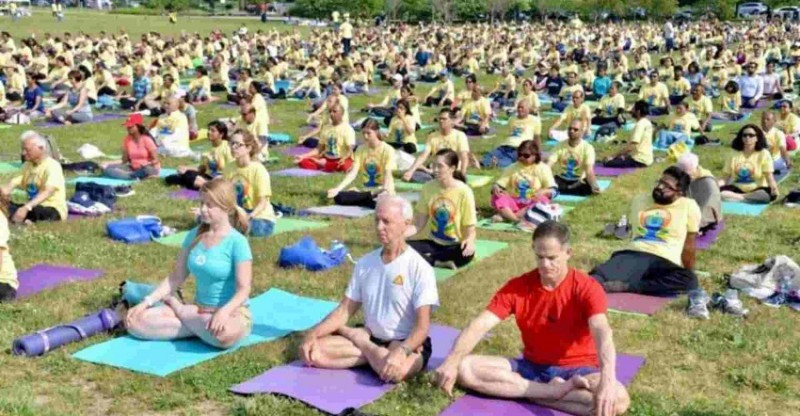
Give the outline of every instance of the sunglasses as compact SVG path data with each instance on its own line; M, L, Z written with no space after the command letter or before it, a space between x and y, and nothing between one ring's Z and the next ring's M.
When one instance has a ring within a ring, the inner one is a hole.
M745 138L753 138L757 137L757 134L753 133L742 133L742 137Z
M237 148L245 146L246 145L242 142L230 142L230 147L233 149L237 149Z

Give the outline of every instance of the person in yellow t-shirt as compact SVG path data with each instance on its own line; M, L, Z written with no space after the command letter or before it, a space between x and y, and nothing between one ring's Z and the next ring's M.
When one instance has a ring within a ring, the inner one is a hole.
M653 71L648 75L649 79L649 82L641 87L639 94L638 99L646 101L649 106L649 115L654 116L664 115L669 113L670 98L669 97L669 91L666 85L659 81L659 76L657 72Z
M630 142L621 150L618 153L604 161L604 166L616 168L639 168L648 166L653 163L653 140L654 128L652 123L647 117L647 103L639 99L634 105L632 110L632 114L636 122L632 133Z
M776 117L774 113L770 111L765 111L762 115L761 122L761 126L765 136L770 154L774 163L773 167L776 174L788 169L791 169L793 165L791 156L788 152L787 145L786 136L781 130L776 127Z
M465 178L470 158L470 151L468 141L466 135L462 132L454 128L454 121L455 117L449 109L442 109L438 114L439 130L429 135L427 145L424 150L416 159L410 168L404 172L402 179L407 182L425 183L433 180L432 170L424 166L429 157L436 154L443 149L450 149L456 152L459 156L460 160L459 170Z
M241 117L237 126L237 128L247 131L255 137L259 142L262 154L264 158L268 158L269 129L268 128L267 119L258 116L258 112L254 106L244 102L240 107L241 111Z
M439 106L439 107L452 105L455 98L454 83L448 78L446 70L438 74L438 78L439 82L433 87L425 98L423 105L430 107Z
M195 69L195 78L190 81L188 88L189 93L193 98L193 102L204 102L209 100L211 96L211 81L208 75L208 70L204 67L199 67Z
M395 168L395 150L387 143L382 141L379 132L379 125L377 121L370 119L364 125L362 133L365 143L356 150L351 167L344 179L335 187L329 190L327 194L328 198L333 198L336 205L353 206L360 206L375 209L378 196L384 194L394 195L394 185L393 172ZM358 178L359 187L346 191L343 190Z
M33 132L26 132L22 138L22 155L25 161L20 175L16 176L5 186L0 189L0 194L6 201L10 201L11 192L15 189L20 189L26 194L28 201L22 205L10 204L11 222L18 224L27 224L43 221L62 221L67 219L67 209L65 189L65 182L62 168L59 162L50 157L47 150L47 141L37 133Z
M451 268L462 267L472 261L475 251L477 217L475 200L472 190L466 183L458 168L460 161L459 155L451 149L442 149L436 153L433 168L436 179L423 186L419 201L416 206L412 230L414 235L426 230L426 238L422 240L412 240L407 243L433 266Z
M14 262L11 255L8 241L10 233L9 234L8 213L5 207L0 207L0 256L2 256L0 260L0 303L12 301L16 297L16 293L19 287L19 283Z
M179 185L191 190L198 190L209 180L221 174L229 164L233 163L233 156L228 141L228 129L225 123L218 121L212 121L208 126L208 137L212 146L211 150L201 155L201 160L196 170L185 166L179 166L177 169L177 174L168 176L164 179L167 185Z
M780 111L776 126L788 136L795 138L800 134L800 117L792 111L793 105L790 100L783 100L780 104Z
M520 101L527 101L528 103L529 112L534 115L539 115L541 105L539 97L535 90L533 80L527 78L522 82L522 87L523 91L517 100L517 104L515 108L517 107Z
M594 111L595 115L591 121L592 124L601 126L612 123L620 127L624 124L623 114L625 110L625 95L618 93L623 84L613 80L609 89L608 94L604 95L600 100L597 107Z
M458 120L455 127L463 131L469 135L483 135L489 132L489 124L492 114L492 108L489 99L484 96L481 88L479 86L472 88L472 93L471 100L463 105L458 115Z
M256 159L261 152L257 139L248 132L238 129L230 138L229 145L235 162L230 164L224 169L224 177L234 184L237 204L248 213L250 224L250 235L254 237L268 237L273 233L275 223L277 219L270 201L272 195L270 177L263 163L257 161Z
M559 100L552 103L552 107L554 111L564 111L573 102L572 97L577 92L585 93L582 85L578 84L577 72L568 72L566 80L566 84L560 90L558 96Z
M353 161L352 157L355 144L355 132L349 124L343 122L343 108L337 103L329 107L329 116L331 124L323 127L320 133L317 147L304 154L298 156L294 159L300 168L312 170L322 170L326 172L344 172L349 171Z
M321 96L321 87L319 78L318 78L316 70L312 68L306 68L306 75L302 81L297 86L287 93L287 96L299 99L309 98L310 99L315 100Z
M748 124L741 128L732 144L732 148L738 152L728 160L723 169L723 176L720 180L720 189L723 200L732 201L745 201L753 203L768 203L775 200L778 195L778 188L773 173L773 161L768 149L768 145L763 132L760 128L752 124Z
M333 82L330 84L331 90L331 94L323 100L322 104L313 112L309 114L306 120L309 125L316 125L327 124L328 120L322 120L328 117L328 110L330 105L337 103L342 107L344 112L343 119L344 123L350 124L349 113L349 100L343 93L342 85L337 82Z
M719 111L712 113L712 118L716 120L734 121L738 121L744 118L744 113L741 112L742 99L739 89L739 84L735 81L728 81L725 85L723 93L719 97L719 107L721 111Z
M349 55L351 51L352 46L353 34L353 27L350 21L347 17L344 22L340 25L338 30L341 37L342 51L345 55Z
M159 118L156 122L154 130L151 130L151 137L156 137L159 144L159 153L171 157L189 157L194 155L189 146L189 129L188 118L180 109L180 100L176 97L172 97L166 100L166 117Z
M531 140L521 142L517 150L518 161L504 169L499 179L493 184L492 191L491 204L497 213L491 218L493 222L511 221L525 227L530 227L525 220L525 214L529 208L541 202L548 203L557 194L557 187L550 166L542 161L541 154L537 143Z
M595 156L595 151L593 146L582 138L579 121L573 121L568 130L568 141L564 144L559 145L551 154L547 162L555 174L554 178L558 187L559 193L586 196L599 193L600 189L594 172Z
M563 141L567 139L567 133L557 129L563 124L570 126L574 120L580 121L581 125L581 131L584 136L590 135L591 115L591 111L587 104L583 101L586 99L582 90L572 94L572 104L564 110L560 118L554 123L549 132L549 136L555 140L559 141Z
M399 100L397 104L394 115L389 125L386 143L395 149L400 149L412 156L417 153L416 123L412 114L409 102L405 100Z
M695 115L699 123L699 128L697 129L701 132L709 132L712 130L711 119L712 121L713 105L711 99L705 95L705 88L703 85L699 84L691 88L691 96L685 100L687 103L689 112Z
M683 100L690 93L691 87L690 83L683 75L683 68L679 65L674 67L673 73L673 77L666 82L669 93L669 100L671 105L675 105Z
M602 284L606 292L629 292L649 295L670 296L698 289L698 279L693 271L696 260L696 237L699 231L701 213L696 201L686 197L691 180L690 176L675 165L664 170L650 195L644 194L638 196L633 200L629 217L632 228L632 241L629 249L615 252L609 260L593 269L589 274Z
M541 121L539 117L530 115L530 106L529 101L525 100L517 102L517 115L509 121L510 135L501 145L484 155L482 162L482 167L497 167L504 168L517 161L517 149L522 142L532 140L538 145L541 143Z

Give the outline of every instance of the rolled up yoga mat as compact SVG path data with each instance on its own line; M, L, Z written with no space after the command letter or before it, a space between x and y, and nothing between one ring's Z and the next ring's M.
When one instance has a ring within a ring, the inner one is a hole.
M17 355L24 355L30 357L43 355L52 350L67 344L87 338L100 332L109 331L118 325L121 321L117 313L110 309L103 309L98 312L69 323L52 327L14 340L12 346L12 354Z

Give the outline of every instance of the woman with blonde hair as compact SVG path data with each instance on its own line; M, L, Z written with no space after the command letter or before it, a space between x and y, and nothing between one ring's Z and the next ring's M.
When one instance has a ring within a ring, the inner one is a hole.
M208 344L221 349L231 348L250 334L252 327L252 317L247 305L251 290L252 276L252 253L246 237L249 227L248 215L236 205L236 194L233 183L221 178L215 178L205 183L201 189L200 225L191 230L184 241L173 272L136 306L129 310L125 322L128 333L135 337L147 340L168 340L197 337ZM173 295L183 285L190 274L197 280L195 299L196 305L184 303Z

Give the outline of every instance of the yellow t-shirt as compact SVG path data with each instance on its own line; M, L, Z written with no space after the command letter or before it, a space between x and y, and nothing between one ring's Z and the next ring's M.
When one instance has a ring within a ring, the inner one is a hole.
M677 80L673 77L666 82L670 96L683 96L688 95L691 89L691 85L686 78L682 77Z
M446 99L453 100L455 95L454 86L451 80L445 80L444 81L437 83L432 89L429 94L429 96L437 100Z
M790 113L786 116L779 115L777 119L776 126L783 131L786 135L793 135L797 133L800 129L800 117L793 113Z
M689 111L696 115L698 120L706 120L710 116L713 111L713 107L711 99L703 94L698 101L691 97L688 100L688 107Z
M759 152L754 152L747 158L743 152L739 152L728 161L723 170L724 176L733 178L732 184L745 192L750 192L758 188L768 186L767 173L773 172L773 161L768 149L764 149Z
M188 120L185 114L179 110L176 110L168 115L167 117L159 120L158 124L160 129L164 129L170 134L175 134L181 141L181 146L189 147L189 133Z
M653 126L649 119L643 118L636 122L632 134L631 143L636 144L636 148L632 155L631 154L632 159L649 166L653 163L653 151L652 147L653 133Z
M738 113L740 111L741 103L741 96L739 92L732 94L724 92L720 97L722 108L726 111Z
M342 122L337 126L329 125L324 127L320 135L319 145L318 149L321 155L327 158L336 159L349 155L350 151L355 145L355 133L352 127L346 123Z
M695 129L699 128L697 117L691 112L687 112L682 116L678 117L676 114L671 121L671 131L682 133L687 135L691 134L693 128Z
M492 114L491 104L486 97L482 97L477 100L472 100L464 104L461 111L466 124L479 124L481 120L488 119Z
M516 103L517 105L524 100L528 101L529 107L532 112L538 112L541 106L539 98L537 92L531 91L528 95L522 94L519 98Z
M698 233L701 216L700 208L693 199L681 197L669 205L660 205L655 203L650 195L640 195L633 200L630 219L632 223L632 245L634 250L652 254L668 260L679 266L683 265L681 257L687 233Z
M420 199L416 206L417 213L428 215L429 238L440 244L447 245L459 244L466 237L466 229L471 226L475 226L477 222L476 207L472 189L465 183L458 181L457 186L450 189L445 189L435 180L424 185L421 191Z
M646 85L642 86L639 95L639 100L645 100L650 106L665 107L669 106L669 92L665 84L659 82L654 87L649 83Z
M223 172L228 165L234 161L228 142L223 140L218 145L202 155L200 165L205 167L206 173L213 177Z
M19 284L17 276L17 271L10 253L10 248L8 243L9 237L9 226L8 221L5 215L0 215L0 248L2 252L2 264L0 267L0 282L8 285L14 288L15 290L19 288Z
M573 94L578 91L583 91L583 87L579 84L576 84L571 86L567 85L563 86L559 93L559 97L563 100L567 102L571 102Z
M55 192L51 196L41 203L41 206L55 208L63 221L67 218L67 209L65 189L65 182L62 167L57 161L47 156L38 166L30 162L25 162L22 167L22 174L12 179L12 183L15 188L21 189L28 195L28 200L32 200L40 192L48 188L55 188Z
M615 117L618 113L618 109L625 109L625 100L624 95L618 93L613 96L607 95L603 96L599 103L598 107L601 111L603 117Z
M379 105L379 107L390 107L394 108L397 104L398 101L402 98L400 89L390 89L387 93L382 101Z
M417 140L415 134L415 123L413 115L407 114L405 117L407 122L411 127L413 131L409 134L405 132L403 122L397 117L393 117L389 127L387 138L391 142L400 144L411 143L417 144Z
M770 131L765 133L765 135L768 146L769 151L774 162L781 158L781 149L786 149L787 145L785 135L782 131L775 127L773 127Z
M263 124L268 125L270 120L269 115L267 104L265 100L261 94L255 94L251 100L251 104L256 112L256 119L260 119Z
M505 189L507 193L521 203L526 203L532 199L537 191L544 188L552 188L556 186L552 171L548 164L541 162L527 166L518 163L514 163L506 168L505 168L496 184Z
M342 38L347 39L352 39L353 35L353 27L350 23L346 21L340 25L339 30Z
M354 155L352 169L357 169L358 173L357 183L366 188L375 188L382 187L384 183L386 175L391 175L395 168L395 150L389 144L381 142L377 149L371 149L366 145L359 146Z
M427 145L430 149L430 154L435 155L440 149L450 149L458 153L469 152L469 144L466 135L462 132L453 128L448 136L443 136L440 131L436 131L429 136Z
M586 171L595 164L595 150L592 145L583 139L576 147L570 147L568 141L562 144L549 156L548 163L551 167L558 166L554 170L557 175L566 180L571 181L583 180L586 176Z
M267 200L266 207L256 218L262 219L275 222L276 218L271 204L269 201L271 197L271 184L270 177L266 169L262 163L255 161L251 161L246 167L239 167L235 162L228 165L224 172L224 177L233 182L236 193L237 203L240 207L249 212L253 210L263 200Z
M573 104L567 106L560 118L565 128L568 128L571 123L575 120L586 120L587 123L590 123L591 119L591 110L586 103L582 103L580 107L575 108Z
M524 141L529 140L533 140L535 136L541 135L541 122L539 118L529 114L527 117L521 119L518 117L513 117L509 123L511 134L503 145L517 148Z

